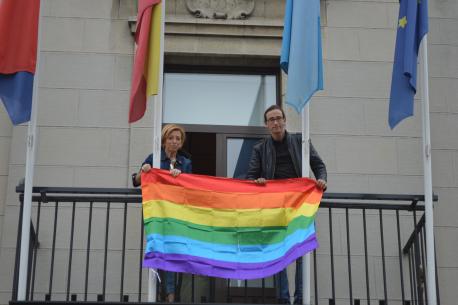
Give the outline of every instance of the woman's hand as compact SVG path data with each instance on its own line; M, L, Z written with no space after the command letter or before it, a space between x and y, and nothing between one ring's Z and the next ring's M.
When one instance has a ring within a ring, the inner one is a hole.
M143 172L149 172L151 169L151 165L149 164L144 164L141 169Z
M181 171L178 169L172 169L171 168L170 173L173 177L176 177L181 174Z

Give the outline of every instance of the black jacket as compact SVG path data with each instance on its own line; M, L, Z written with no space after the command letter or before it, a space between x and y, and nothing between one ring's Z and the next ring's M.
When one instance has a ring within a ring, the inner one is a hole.
M268 137L255 144L249 164L249 168L246 177L248 179L255 179L259 178L272 179L274 178L275 171L276 153L272 137ZM298 177L302 177L302 139L300 134L290 134L286 131L286 139L289 153L290 153L294 168ZM327 171L324 163L310 141L310 166L316 179L321 179L327 181Z

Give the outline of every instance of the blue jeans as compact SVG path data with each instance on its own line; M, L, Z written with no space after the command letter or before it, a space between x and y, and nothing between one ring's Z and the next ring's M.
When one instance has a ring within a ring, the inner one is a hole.
M164 271L165 274L164 275L165 279L164 280L166 296L167 295L171 293L175 293L175 277L176 273L174 272Z
M284 303L289 304L290 302L290 296L288 286L288 281L286 269L284 269L275 276L275 281L277 289L277 298L280 303ZM294 300L294 304L302 304L302 257L298 259L297 258L296 263L295 286Z

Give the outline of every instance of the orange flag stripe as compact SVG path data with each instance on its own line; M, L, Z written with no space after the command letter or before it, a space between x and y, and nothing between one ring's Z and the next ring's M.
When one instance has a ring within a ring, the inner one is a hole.
M183 173L179 176L175 178L171 176L168 170L153 169L156 175L146 175L142 174L142 183L156 183L180 186L187 189L220 192L245 193L284 193L286 189L290 192L307 192L316 191L321 193L321 191L317 188L315 180L307 178L298 178L275 180L268 180L266 185L267 187L258 185L250 180L231 179L227 178L193 174L187 174ZM181 179L181 177L186 177L186 179Z
M303 203L312 205L319 204L321 197L321 192L313 190L307 193L292 192L276 193L243 193L243 197L241 194L224 192L218 192L206 190L184 189L183 187L156 183L150 183L142 187L142 191L143 201L160 200L165 200L179 204L202 207L220 209L252 209L261 208L265 209L274 208L299 208Z

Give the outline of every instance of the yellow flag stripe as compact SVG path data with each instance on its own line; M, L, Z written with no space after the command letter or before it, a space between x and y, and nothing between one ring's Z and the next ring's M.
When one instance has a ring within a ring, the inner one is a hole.
M146 96L157 95L159 88L160 55L161 32L162 14L162 2L153 6L152 17L148 50L146 75L145 76L147 85L146 92Z
M172 218L197 224L202 225L218 227L259 227L282 226L286 226L295 218L299 216L311 217L317 212L319 205L303 204L299 209L285 208L261 209L216 209L178 204L164 200L151 200L143 202L143 209L144 219L154 218Z

